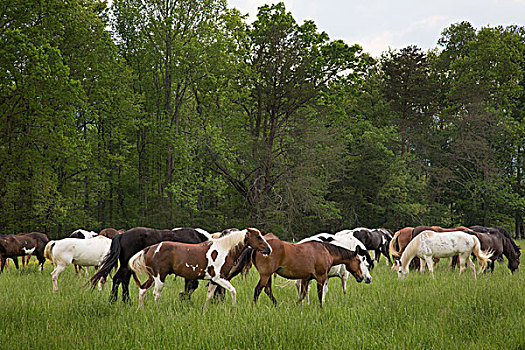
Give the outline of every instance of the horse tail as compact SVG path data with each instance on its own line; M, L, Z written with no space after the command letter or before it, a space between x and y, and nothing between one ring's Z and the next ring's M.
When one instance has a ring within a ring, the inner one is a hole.
M227 279L230 280L237 275L241 273L247 274L252 265L252 261L253 255L257 252L250 247L247 247L241 254L237 261L232 268L229 273Z
M149 276L153 276L153 271L146 264L145 259L145 255L149 249L149 247L145 249L144 249L133 255L130 259L128 263L129 268L133 271L135 276L139 273L145 274ZM137 278L134 277L137 284L140 288L140 284Z
M473 253L477 258L480 264L480 269L479 273L480 273L485 270L486 267L489 260L493 254L494 253L490 250L484 251L481 250L481 244L479 240L476 236L471 236L474 240L474 246L472 251Z
M106 279L112 269L117 266L121 250L121 246L120 241L123 235L116 235L112 240L109 252L107 254L104 258L101 265L98 270L91 278L89 282L92 286L93 289L101 279Z
M46 245L44 249L44 257L53 262L52 251L56 241L49 241Z
M397 241L400 234L401 230L400 230L396 232L392 238L389 244L389 254L395 258L400 258L401 254L400 253L395 247L397 245L398 247Z

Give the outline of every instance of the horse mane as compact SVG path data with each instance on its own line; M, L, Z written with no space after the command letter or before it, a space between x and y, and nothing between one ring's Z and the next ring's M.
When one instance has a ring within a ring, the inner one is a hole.
M415 255L416 254L421 242L423 235L419 234L411 240L407 245L404 250L400 258L401 264L402 269L406 269L405 268ZM430 232L434 233L434 230ZM422 231L421 233L425 232L426 231Z
M230 233L222 237L214 239L212 244L220 248L221 249L226 250L234 255L238 252L236 251L244 248L244 244L247 232L247 230L237 230Z
M337 255L341 255L343 259L348 260L355 258L357 252L349 250L340 246L329 243L323 242L317 242L323 245L331 254Z
M521 254L520 247L515 243L508 231L503 228L495 226L493 228L500 232L501 234L507 238L507 239L511 244L518 255L519 257Z

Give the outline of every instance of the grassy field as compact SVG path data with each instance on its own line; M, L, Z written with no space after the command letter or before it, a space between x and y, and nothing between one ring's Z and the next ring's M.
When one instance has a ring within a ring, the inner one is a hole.
M412 272L402 281L385 265L384 258L372 273L373 279L370 285L358 284L353 279L349 281L347 297L342 295L339 279L330 280L326 304L320 309L314 287L310 293L311 305L296 305L295 287L280 277L274 283L274 294L278 301L278 307L273 307L264 292L256 305L252 303L253 290L258 280L258 273L253 268L246 280L235 278L233 283L238 293L238 305L233 309L229 295L224 303L215 304L204 310L205 289L203 281L190 302L179 301L178 294L183 289L183 280L170 277L165 286L159 307L156 306L150 290L143 309L137 309L138 290L133 282L130 287L133 305L108 304L109 288L101 292L91 290L85 287L87 277L75 277L72 265L59 277L59 293L53 294L51 290L51 266L48 262L42 275L34 264L18 272L12 266L0 276L0 349L156 349L160 348L241 349L313 348L318 349L525 349L525 274L522 270L512 276L504 263L497 264L494 274L481 275L474 281L469 271L461 276L446 269L446 262L437 264L434 281L427 273Z

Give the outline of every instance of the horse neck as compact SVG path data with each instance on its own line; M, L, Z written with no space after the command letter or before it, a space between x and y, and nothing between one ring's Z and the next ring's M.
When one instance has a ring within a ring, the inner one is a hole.
M421 235L418 235L410 241L408 245L406 246L400 259L401 267L405 271L408 267L408 265L412 259L413 259L417 252L421 239Z
M508 238L502 234L501 233L503 249L503 254L510 260L514 260L518 258L518 255L513 245L509 240L509 238Z

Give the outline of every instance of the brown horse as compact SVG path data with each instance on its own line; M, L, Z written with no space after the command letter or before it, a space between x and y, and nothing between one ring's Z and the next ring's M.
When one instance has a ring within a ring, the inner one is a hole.
M150 278L140 286L139 301L141 306L147 290L155 283L154 293L155 301L159 300L166 276L171 273L192 280L204 279L213 282L209 287L206 300L206 306L218 285L228 290L232 297L232 304L236 304L236 290L227 278L230 271L243 250L248 246L265 255L271 254L272 250L268 243L262 236L259 230L252 228L248 228L244 230L232 232L223 237L196 244L189 244L165 241L148 247L135 254L129 261L129 266L135 274L144 272Z
M31 232L22 235L33 238L36 242L36 248L34 252L30 255L36 256L37 259L39 264L39 269L41 273L43 271L43 267L46 259L44 255L45 246L46 246L49 241L49 238L46 234L38 232ZM29 262L29 257L28 255L27 262Z
M124 230L117 230L113 228L106 228L99 232L100 237L101 236L104 236L110 239L112 239L116 236L124 232Z
M33 238L29 236L23 235L6 235L0 237L0 254L1 260L0 273L2 273L6 263L7 259L10 258L14 261L15 266L17 270L19 269L18 262L18 256L23 256L32 254L36 250L38 242Z
M252 252L251 260L259 272L260 278L254 292L254 302L257 302L259 295L263 289L276 306L277 302L272 292L272 274L276 273L281 276L290 279L301 280L300 298L299 302L306 297L306 284L313 279L317 280L318 294L321 307L323 302L325 293L325 283L328 277L328 272L333 265L344 264L347 270L353 275L357 282L363 281L364 275L360 267L360 260L358 254L364 254L359 247L352 251L328 243L312 241L296 244L282 241L273 235L268 234L264 237L272 248L272 255L265 256L257 252Z

